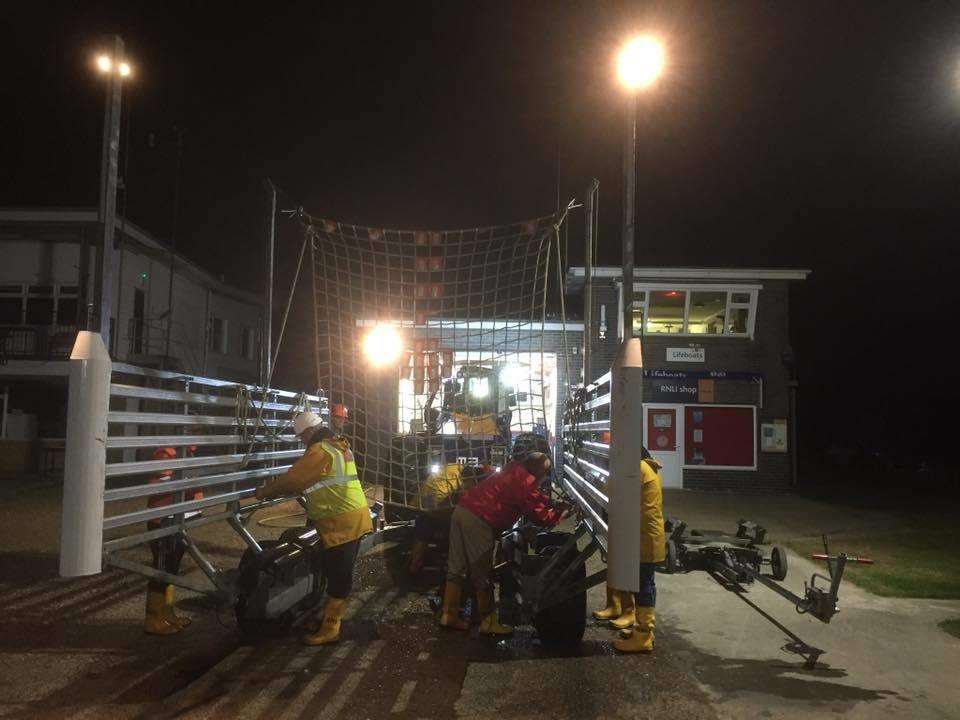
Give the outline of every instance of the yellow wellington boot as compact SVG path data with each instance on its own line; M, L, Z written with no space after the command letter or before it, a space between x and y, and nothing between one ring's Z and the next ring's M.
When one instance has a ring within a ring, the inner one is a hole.
M612 620L619 617L622 613L619 592L607 585L606 590L606 605L604 609L593 612L593 617L599 620Z
M493 589L490 588L477 594L477 599L478 611L482 619L479 628L480 634L495 636L501 636L513 634L513 628L509 626L500 624L496 608L494 604Z
M175 611L175 590L173 585L167 585L164 594L164 618L170 623L177 626L181 629L185 628L192 623L191 618L183 616L178 616Z
M347 600L330 597L325 606L321 626L318 632L305 636L303 642L307 645L314 646L330 644L338 642L340 638L341 622L346 610Z
M462 619L459 614L462 589L461 585L448 580L445 584L444 590L442 607L440 619L440 626L445 628L463 631L469 630L470 625L469 621Z
M628 637L615 640L613 644L617 651L631 653L641 652L646 653L652 653L654 648L654 636L655 618L654 607L639 607L636 612L637 616L637 623L632 634Z
M165 592L148 587L146 599L146 608L144 626L144 631L149 634L162 635L171 635L180 632L182 628L178 625L168 620L165 607Z
M610 624L617 629L626 629L632 627L636 621L635 608L635 600L632 592L624 591L617 591L620 597L621 614L617 617L611 620Z

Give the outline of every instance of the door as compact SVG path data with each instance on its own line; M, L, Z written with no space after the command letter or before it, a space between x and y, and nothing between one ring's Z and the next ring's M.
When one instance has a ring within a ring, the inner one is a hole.
M652 456L662 465L661 475L663 487L682 488L682 453L683 432L679 425L683 418L681 405L646 405L644 409L645 445Z
M145 311L145 295L143 291L135 288L134 293L133 324L132 331L132 346L131 350L133 354L142 354L143 350Z

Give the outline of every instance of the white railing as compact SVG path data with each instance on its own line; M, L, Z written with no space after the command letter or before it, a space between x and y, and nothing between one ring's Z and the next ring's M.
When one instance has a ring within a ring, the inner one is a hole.
M215 585L218 579L197 556L198 551L189 540L189 530L211 522L228 521L250 546L258 545L240 521L257 487L267 478L285 472L303 451L291 428L293 415L304 410L328 414L327 400L322 394L310 395L167 371L149 369L111 361L99 333L80 332L71 359L60 568L63 577L99 573L104 562L150 576L156 572L116 555L119 551L177 533ZM149 496L172 493L172 504L148 508ZM173 448L177 458L154 459L154 449ZM169 471L173 477L160 483L149 483L150 476ZM150 520L163 520L161 527L146 528ZM202 491L204 497L194 499L195 491Z
M607 372L588 386L576 390L564 413L561 482L565 491L578 503L587 523L605 552L608 546L608 532L607 513L609 500L607 492L610 427L610 387L611 373Z

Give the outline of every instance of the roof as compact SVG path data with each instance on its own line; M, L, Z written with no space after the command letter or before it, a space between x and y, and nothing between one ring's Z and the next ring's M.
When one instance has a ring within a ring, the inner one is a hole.
M643 280L694 280L717 281L748 281L771 280L802 281L806 279L812 270L800 268L731 268L709 267L634 267L634 281ZM565 280L567 292L579 293L585 283L585 267L570 267L567 272ZM622 277L622 266L599 266L593 268L593 279L598 280L611 280L620 281Z
M63 225L80 224L95 224L99 222L99 211L90 208L48 207L5 208L0 207L0 225L37 224ZM206 286L220 294L251 304L262 304L262 299L255 294L221 281L219 278L180 253L173 251L178 266L187 268L189 274ZM162 255L157 255L160 260L170 253L170 247L128 219L118 217L116 221L116 230L147 249L161 251Z

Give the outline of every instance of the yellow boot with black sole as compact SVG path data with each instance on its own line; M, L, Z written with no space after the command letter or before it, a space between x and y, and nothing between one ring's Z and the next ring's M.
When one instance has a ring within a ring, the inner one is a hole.
M633 593L628 591L617 591L620 598L621 614L610 621L611 626L619 630L632 628L636 621L635 604L635 599Z
M445 584L443 596L442 607L439 623L441 627L461 631L465 631L469 630L470 625L469 621L465 620L460 617L460 605L462 593L462 588L460 584L448 580Z
M479 614L482 619L480 625L479 630L480 634L494 636L505 636L513 633L513 628L500 623L494 601L494 595L492 587L482 591L477 594L477 605Z
M655 612L653 607L638 607L636 611L637 621L632 633L623 638L625 631L621 632L621 638L614 641L613 645L616 650L627 653L652 653L654 649Z
M146 599L146 605L144 625L144 631L149 634L158 635L171 635L180 632L182 628L179 624L173 622L169 619L166 604L166 594L164 590L148 587Z
M335 643L340 641L341 622L346 612L347 600L330 597L325 606L320 628L318 632L304 637L303 643L310 646L317 646Z
M177 626L181 629L188 627L192 623L192 619L188 617L177 615L175 611L175 589L173 585L167 585L164 592L164 615L167 621Z
M607 585L606 590L606 605L603 610L593 611L593 617L598 620L612 620L620 617L622 612L619 592Z

